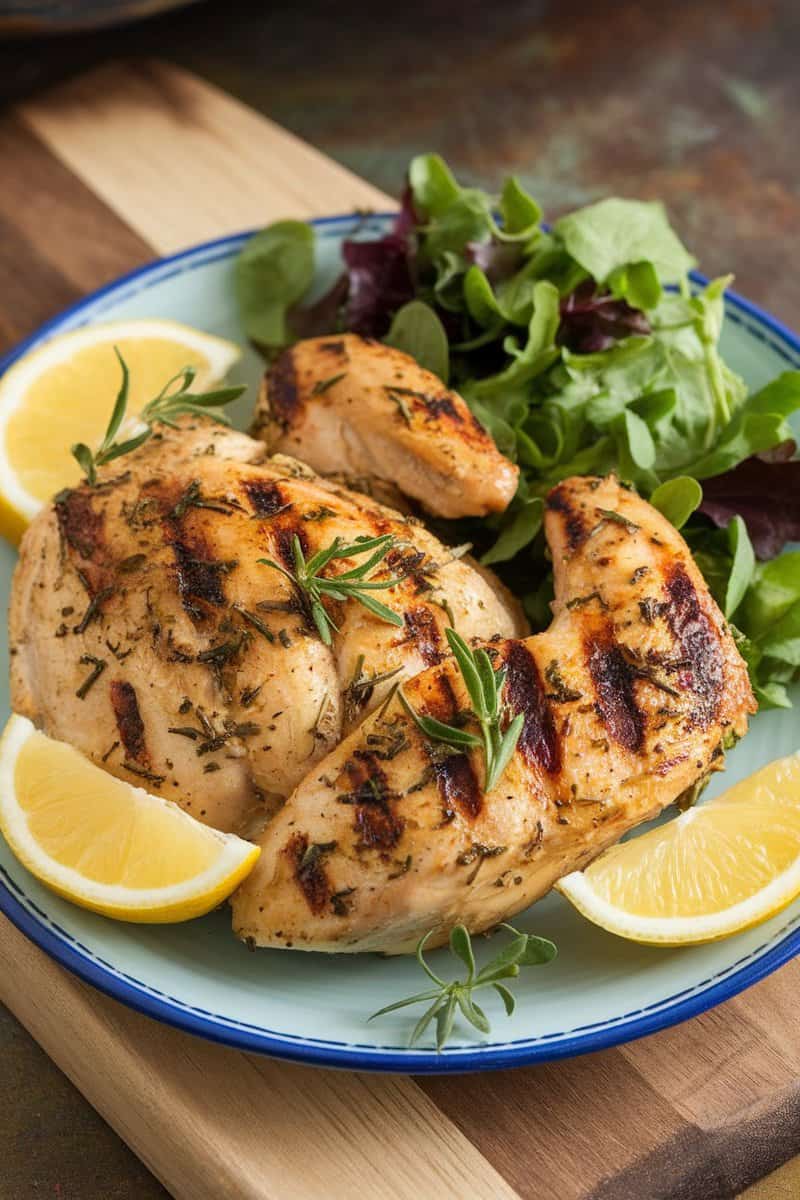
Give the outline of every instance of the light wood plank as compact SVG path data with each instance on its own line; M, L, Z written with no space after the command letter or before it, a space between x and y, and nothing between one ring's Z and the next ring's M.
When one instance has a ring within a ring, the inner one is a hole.
M0 927L0 997L100 1112L179 1200L307 1200L311 1195L346 1200L356 1196L390 1196L399 1200L443 1200L456 1197L513 1200L517 1195L466 1138L408 1078L316 1070L231 1051L150 1021L86 987L44 956L4 919Z
M22 118L61 160L160 254L167 254L190 244L288 216L304 217L353 211L357 208L387 209L395 202L313 148L215 88L174 67L155 63L142 66L111 64L21 106Z

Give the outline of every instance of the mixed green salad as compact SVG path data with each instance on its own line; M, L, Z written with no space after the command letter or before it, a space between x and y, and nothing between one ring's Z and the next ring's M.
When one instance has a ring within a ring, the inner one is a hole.
M503 517L442 524L437 531L455 541L471 540L484 563L493 565L522 600L535 629L549 625L552 576L542 526L544 495L562 477L616 471L681 529L719 604L735 630L761 707L789 707L787 685L800 673L800 551L784 548L800 536L800 458L788 418L800 408L800 371L788 371L754 394L724 362L719 347L728 275L699 288L688 280L696 261L682 245L660 204L611 197L543 226L540 206L511 176L498 197L459 184L440 157L426 154L412 159L402 206L390 232L373 240L349 239L342 244L342 272L325 296L308 303L315 270L314 228L297 221L279 221L248 240L237 262L237 293L247 335L269 356L301 337L348 331L379 338L404 350L460 392L506 454L522 468L517 496Z

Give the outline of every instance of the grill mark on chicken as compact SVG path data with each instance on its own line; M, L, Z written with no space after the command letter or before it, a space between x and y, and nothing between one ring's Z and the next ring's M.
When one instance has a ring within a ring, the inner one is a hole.
M395 814L390 804L391 792L386 775L374 754L367 751L356 751L346 765L346 770L352 791L345 797L339 797L340 801L355 804L356 810L353 827L358 837L358 848L388 850L396 846L402 835L405 823L402 818Z
M423 605L419 605L405 611L403 615L409 638L414 644L423 661L428 665L435 665L441 661L444 656L441 635L436 619L431 609Z
M431 690L426 693L424 705L425 714L431 716L445 724L454 722L458 715L459 706L451 679L445 668L437 674L433 681Z
M551 775L557 773L562 766L561 744L555 725L552 711L536 661L523 642L517 641L510 644L505 660L506 672L505 694L512 714L522 712L525 718L518 744L519 752L528 764L537 764Z
M148 763L145 741L145 728L142 720L134 687L127 681L115 680L110 683L110 697L120 738L128 758L140 763Z
M454 754L434 763L434 772L440 797L444 807L444 823L453 819L455 806L466 818L476 819L483 807L483 792L468 756L464 754Z
M425 408L429 417L433 418L444 417L460 426L464 424L464 417L456 407L452 396L446 395L425 398Z
M294 571L296 566L293 549L293 542L296 535L300 543L304 556L309 557L309 541L302 524L296 520L290 519L281 523L278 528L271 531L274 542L274 550L277 557L289 570Z
M96 512L93 506L92 497L88 489L82 487L61 492L55 502L55 509L61 534L68 545L84 559L93 560L103 545L104 511Z
M298 395L296 371L293 349L289 348L285 350L278 356L268 374L268 390L269 406L273 419L285 429L297 418L304 404Z
M324 851L322 847L310 846L306 834L294 833L286 846L284 852L293 864L294 877L312 913L319 915L326 910L332 891L324 865Z
M223 572L219 564L208 557L208 547L204 539L189 535L183 530L181 520L167 520L167 539L172 547L175 559L178 589L184 609L195 620L202 620L206 615L204 609L198 606L198 601L216 607L225 606L225 596L222 584Z
M596 707L604 726L615 741L626 749L637 753L642 751L644 742L644 717L637 705L634 685L635 673L614 638L613 631L610 627L589 638L586 644L587 663L596 693Z
M582 515L571 503L566 489L559 485L550 492L546 501L546 507L550 510L563 515L564 519L566 536L569 547L573 551L578 549L586 539L588 535L588 530Z
M334 355L342 355L346 358L344 354L344 342L341 340L333 340L333 341L320 342L320 349L325 352ZM362 340L367 341L367 339Z
M279 483L255 478L251 478L244 481L244 488L251 505L255 514L265 517L273 517L288 505Z
M665 583L665 589L670 601L663 608L665 618L681 648L682 655L690 664L679 677L698 697L698 703L692 715L695 720L704 725L709 724L715 716L724 685L724 662L717 632L702 609L696 590L683 565L679 562L674 566Z

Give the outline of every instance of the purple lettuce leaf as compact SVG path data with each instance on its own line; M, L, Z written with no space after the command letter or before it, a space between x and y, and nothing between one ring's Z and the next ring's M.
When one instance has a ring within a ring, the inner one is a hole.
M484 272L490 283L495 284L511 277L517 271L523 260L522 247L517 243L502 242L496 239L478 242L468 242L465 249L465 258L468 263L476 265Z
M345 325L348 330L365 336L381 337L386 333L397 310L415 296L414 276L415 230L417 219L412 202L410 188L406 188L399 213L391 231L379 239L365 242L347 240L343 243L342 252L349 280Z
M287 322L294 338L298 340L315 337L338 332L341 327L341 313L348 296L349 284L347 273L343 272L327 292L314 303L306 306L294 305L287 314Z
M788 458L796 449L794 442L785 442L767 454L748 458L729 471L703 481L704 495L700 510L718 526L726 526L734 515L740 515L745 522L757 557L761 560L769 560L779 555L788 541L800 541L800 460Z
M636 334L648 334L652 331L644 313L632 307L624 300L617 299L609 292L598 291L597 283L590 279L583 282L560 302L561 322L558 334L558 342L576 353L592 353L607 350L618 340Z

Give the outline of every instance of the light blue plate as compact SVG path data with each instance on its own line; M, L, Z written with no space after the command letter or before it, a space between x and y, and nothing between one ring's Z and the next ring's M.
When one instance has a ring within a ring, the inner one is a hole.
M188 1031L244 1049L327 1066L409 1072L462 1071L522 1065L593 1050L629 1040L686 1019L730 997L787 962L800 948L800 902L760 927L720 943L683 950L658 950L619 940L586 922L554 894L517 919L518 926L554 938L560 955L552 965L523 973L514 985L519 1004L512 1019L506 1018L497 997L486 998L493 1032L484 1042L457 1026L454 1042L440 1055L426 1048L406 1049L409 1010L367 1025L371 1011L425 986L414 960L247 950L232 938L224 911L184 925L148 927L116 923L69 905L40 886L17 862L0 839L0 907L20 929L49 954L85 980L132 1007ZM170 317L243 342L232 290L233 260L246 234L206 244L132 273L57 317L0 363L0 372L25 350L53 335L98 320L151 316ZM800 339L738 296L729 296L723 346L728 361L756 388L787 367L800 367ZM758 715L749 734L731 756L726 786L776 757L798 749L798 710ZM371 218L368 227L352 216L317 222L320 291L335 277L341 239L357 229L367 237L386 228L387 217ZM0 585L7 590L15 555L6 545L0 546ZM261 370L257 356L247 350L241 375L254 386ZM6 669L0 671L2 720L7 714ZM441 972L450 971L446 952L433 956ZM245 425L254 392L236 414ZM724 786L719 777L709 791L713 796ZM479 957L487 957L488 946L478 944Z

